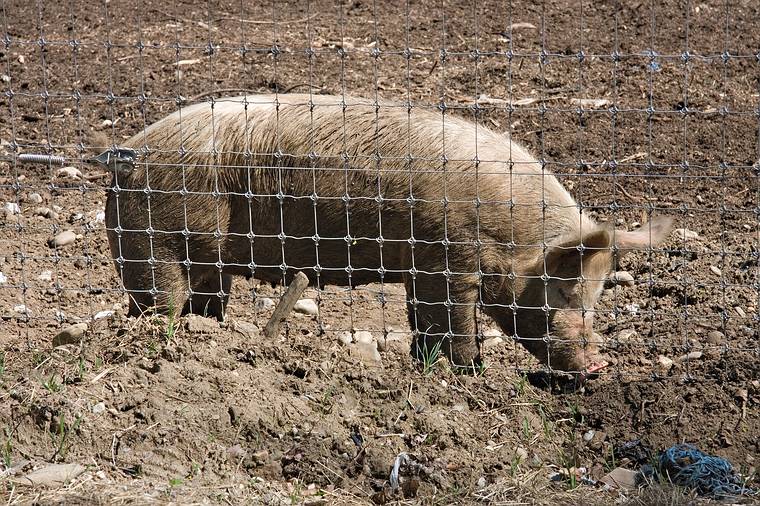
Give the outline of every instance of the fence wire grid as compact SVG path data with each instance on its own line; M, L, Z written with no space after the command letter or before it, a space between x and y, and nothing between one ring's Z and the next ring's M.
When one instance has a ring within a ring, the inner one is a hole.
M0 120L0 311L4 334L21 336L37 347L52 327L122 318L128 311L185 311L264 325L294 272L304 271L316 286L303 297L315 300L314 331L331 337L368 330L378 342L422 336L488 349L522 337L522 342L552 367L553 347L567 344L584 355L589 340L603 339L605 351L619 360L618 375L651 374L645 362L666 356L691 360L741 351L757 357L760 112L756 7L750 2L429 2L199 2L193 5L158 2L3 2L2 101ZM129 148L137 159L104 167L90 161L96 154ZM500 367L537 368L518 345L512 347ZM674 231L655 244L657 217L671 217ZM628 255L614 245L616 235L634 237L640 238ZM571 371L584 364L560 358L553 365ZM465 349L460 356L466 362L476 357ZM592 259L606 257L605 269ZM541 269L528 269L538 257Z

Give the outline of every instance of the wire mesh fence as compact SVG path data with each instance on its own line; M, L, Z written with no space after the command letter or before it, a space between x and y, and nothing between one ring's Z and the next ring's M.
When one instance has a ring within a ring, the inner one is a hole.
M278 456L275 467L241 456L232 474L265 472L338 490L348 477L364 489L380 490L377 480L392 462L396 490L412 464L436 490L464 490L470 500L519 500L526 482L504 484L547 454L575 473L586 459L621 459L618 443L643 436L654 447L695 440L734 459L752 477L757 456L760 196L760 35L756 1L466 2L356 1L42 2L0 0L3 39L0 54L0 409L6 475L16 448L39 460L89 459L116 482L128 477L201 476L196 464L225 477L228 456L264 448ZM264 340L260 332L298 271L311 282L279 336ZM543 386L546 376L565 378L585 392L582 399L526 393L528 381ZM591 383L546 371L601 373ZM475 376L455 374L443 363L475 369Z
M658 350L703 350L711 330L734 337L711 346L720 352L735 347L756 352L758 87L753 73L759 57L746 35L750 28L727 5L619 5L609 10L581 5L559 16L548 5L476 4L468 6L398 4L196 5L189 11L106 3L94 8L72 2L34 7L34 16L17 16L18 5L4 3L4 215L3 318L15 332L28 335L35 329L125 311L134 316L157 304L161 311L188 311L222 317L230 294L239 315L262 307L257 281L285 282L299 269L321 288L315 295L321 306L341 308L331 331L371 330L387 336L389 320L402 329L407 305L412 331L472 344L497 330L537 348L567 339L576 350L598 337L588 329L592 313L614 347L636 327L641 343ZM624 261L613 236L578 255L585 236L610 225L637 241ZM660 245L652 243L650 223L657 215L673 217L679 233ZM558 246L570 249L560 263L579 263L558 279L557 268L535 260ZM618 260L633 271L632 289L605 280ZM92 164L95 153L134 149L127 163ZM592 265L596 247L617 251L602 266ZM679 16L675 34L660 11ZM387 291L386 283L405 283L406 290ZM255 280L247 285L240 279L232 290L232 274ZM565 308L577 314L562 324Z

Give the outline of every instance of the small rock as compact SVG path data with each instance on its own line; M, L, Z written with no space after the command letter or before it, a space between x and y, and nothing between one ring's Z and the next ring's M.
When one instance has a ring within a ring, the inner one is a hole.
M590 430L583 434L583 440L586 442L590 442L593 438L596 432L595 430Z
M298 313L314 316L318 315L318 307L316 302L312 299L301 299L296 302L293 310Z
M256 310L260 311L272 309L275 307L275 303L271 298L263 297L257 297L254 303L254 306Z
M610 281L614 284L622 286L630 287L635 285L635 281L633 276L629 272L625 271L617 271L610 276Z
M56 178L69 179L74 180L78 180L82 179L82 174L80 170L75 167L69 166L57 169L55 174Z
M356 355L365 365L375 365L380 363L382 359L376 346L374 343L356 343L351 350L352 354Z
M747 316L745 312L740 306L735 306L734 309L739 317L744 318Z
M107 409L104 402L99 402L92 407L92 410L93 414L98 414L103 412Z
M485 478L486 477L480 477L477 482L477 487L480 489L486 488L487 482Z
M33 215L51 219L58 219L58 214L50 208L44 207L38 207L33 210Z
M71 481L84 472L87 468L79 464L51 464L27 474L19 478L15 478L11 480L17 484L31 486L50 486L52 487L61 486Z
M199 315L191 314L186 317L186 328L188 332L195 333L215 333L220 329L218 321L216 319L206 318Z
M697 232L693 231L683 228L674 229L672 233L675 237L681 240L696 240L699 236Z
M7 84L8 83L11 81L11 77L6 74L0 74L0 81Z
M620 342L626 342L631 340L637 337L637 332L632 329L623 329L617 334L616 339Z
M69 344L79 344L87 330L88 326L86 323L78 323L64 329L53 338L53 346L56 347Z
M52 248L60 248L73 243L76 241L76 235L72 230L68 230L58 234L52 238L48 239L48 246Z
M605 440L607 436L605 432L601 431L595 431L594 435L588 442L589 447L593 450L597 450L601 449Z
M250 340L259 336L259 330L258 326L252 323L247 322L243 321L233 321L233 330L239 333Z
M744 388L738 388L735 392L735 397L740 400L744 402L747 402L749 397L748 394L748 390Z
M339 342L340 342L344 345L348 345L352 343L353 342L353 338L351 332L347 331L339 332L337 337Z
M373 340L371 332L367 331L358 331L354 333L354 339L357 343L362 344L371 344Z
M593 109L598 109L603 108L609 106L610 102L608 99L603 99L599 98L595 99L583 98L573 98L570 100L572 104L578 105L582 108Z
M41 272L37 279L40 281L45 282L52 282L52 271L46 270Z
M93 320L98 320L106 318L108 318L114 315L114 311L110 310L102 310L98 312L93 316Z
M611 488L630 489L636 488L638 472L619 467L602 477L600 481Z
M13 311L20 314L25 314L29 312L27 306L23 304L19 304L19 305L14 306Z
M707 334L706 341L707 343L715 345L719 345L723 343L725 339L725 335L721 332L716 330L713 330Z
M496 336L498 337L494 337L487 339L483 341L482 346L485 349L487 349L495 347L500 345L504 343L504 339L501 339L503 338Z
M488 328L483 331L483 337L486 339L496 337L501 337L502 333L498 330L493 328Z
M712 271L715 275L720 276L722 275L722 273L721 269L713 265L711 265L710 267L711 273Z
M15 215L20 214L21 210L18 204L13 202L7 202L4 207L7 213L11 215Z
M638 313L640 309L640 305L635 303L631 303L624 306L624 309L629 313L634 315L638 314Z
M0 285L7 283L7 278L0 270Z
M659 356L658 357L658 362L665 370L669 370L673 367L674 363L674 361L668 357L664 356L665 355L661 355Z
M519 462L526 462L529 457L527 450L521 447L518 447L515 451L515 455L519 460Z
M678 362L682 362L687 361L700 359L703 355L704 354L700 351L694 351L687 354L683 355L678 358Z
M44 201L43 200L42 196L37 193L31 193L27 196L26 201L32 204L36 204L36 205L40 204Z

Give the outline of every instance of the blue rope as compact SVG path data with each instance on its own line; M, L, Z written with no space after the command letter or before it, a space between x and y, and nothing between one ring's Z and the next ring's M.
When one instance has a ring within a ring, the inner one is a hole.
M723 458L709 455L688 444L679 444L671 447L661 454L659 460L659 472L669 478L671 482L677 485L694 489L701 495L713 496L720 498L745 495L755 495L760 491L747 488L738 473L735 472L730 462Z

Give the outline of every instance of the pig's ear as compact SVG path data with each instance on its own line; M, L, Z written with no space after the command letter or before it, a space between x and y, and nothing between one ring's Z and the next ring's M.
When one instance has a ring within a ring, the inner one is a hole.
M643 250L661 243L671 232L673 221L670 217L658 217L645 224L638 230L633 232L625 231L615 231L614 240L619 252L618 258L632 251Z
M549 246L544 257L547 275L557 275L561 277L577 277L581 271L581 262L586 262L597 253L604 251L610 251L612 244L612 233L609 229L596 226L581 236L577 234L563 237ZM543 264L537 271L543 274ZM581 254L581 244L583 253Z

